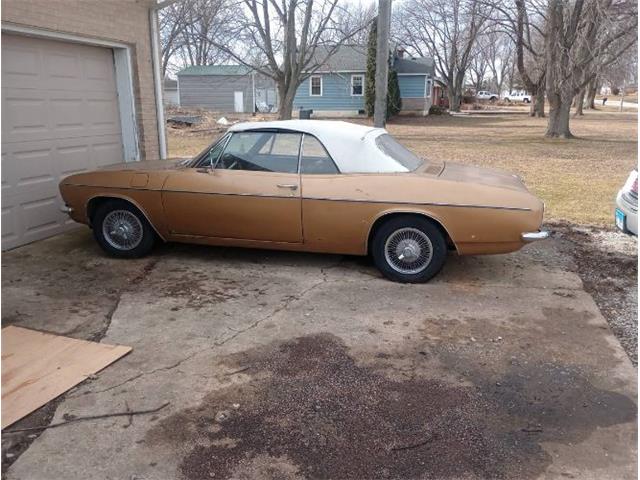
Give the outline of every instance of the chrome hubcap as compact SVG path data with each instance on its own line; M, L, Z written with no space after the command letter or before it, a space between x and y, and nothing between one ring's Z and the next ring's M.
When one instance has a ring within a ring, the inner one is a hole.
M396 271L403 274L414 274L422 272L430 264L433 254L433 249L432 244L428 236L423 232L415 228L407 227L396 230L388 237L385 243L385 258L388 264Z
M143 236L143 228L141 223L137 216L128 210L115 210L106 215L102 225L102 232L105 239L111 246L119 250L130 250L136 248L142 240Z

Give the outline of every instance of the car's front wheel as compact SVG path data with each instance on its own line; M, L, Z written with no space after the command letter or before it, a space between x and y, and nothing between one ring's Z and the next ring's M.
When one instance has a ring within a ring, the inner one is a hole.
M402 215L390 219L380 226L373 236L371 252L376 265L383 275L393 281L404 283L419 283L426 282L438 273L445 263L447 252L447 247L445 239L439 227L427 218L409 215Z
M156 242L156 235L149 223L139 210L129 203L123 200L113 199L98 205L92 220L92 225L95 239L105 252L113 256L127 258L135 258L144 256L150 252Z

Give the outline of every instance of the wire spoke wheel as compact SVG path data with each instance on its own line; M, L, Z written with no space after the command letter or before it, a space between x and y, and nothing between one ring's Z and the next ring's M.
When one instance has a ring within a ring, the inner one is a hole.
M397 272L407 275L417 274L425 270L429 265L433 257L433 246L429 237L422 231L416 228L410 227L405 227L394 231L388 237L384 245L384 253L385 259L389 266Z
M125 251L135 249L141 242L143 238L143 226L140 220L135 214L128 210L113 210L106 215L102 223L102 233L104 238L109 245L118 250Z

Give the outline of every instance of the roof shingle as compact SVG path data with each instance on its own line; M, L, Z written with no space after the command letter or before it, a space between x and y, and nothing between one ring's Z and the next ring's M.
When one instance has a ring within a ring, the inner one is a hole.
M236 76L241 76L249 74L252 70L248 67L243 65L200 65L198 66L189 66L177 73L178 76L195 75L195 76L202 75Z

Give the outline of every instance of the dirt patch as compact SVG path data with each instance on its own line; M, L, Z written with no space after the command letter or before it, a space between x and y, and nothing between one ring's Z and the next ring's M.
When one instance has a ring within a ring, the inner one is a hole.
M597 428L631 421L635 418L636 406L628 397L594 387L583 374L569 367L551 364L511 365L498 380L484 376L481 366L475 369L472 358L442 355L442 363L457 374L465 373L472 383L461 385L423 376L404 381L380 373L395 354L371 355L382 369L356 361L340 340L330 335L313 335L235 355L227 360L231 368L250 367L251 380L212 392L198 407L173 414L148 432L146 439L149 445L169 443L186 451L180 467L185 478L227 478L243 472L260 470L256 464L278 458L280 466L271 478L437 478L537 478L552 460L540 445L541 441L578 442ZM419 351L420 358L440 354L432 351ZM291 463L284 468L282 458Z
M554 236L561 239L561 250L573 257L574 265L568 267L581 277L586 291L591 295L634 365L637 365L638 274L637 238L609 229L593 227L580 227L564 223L554 223L551 227L555 230Z
M239 285L234 280L214 279L210 278L206 273L189 270L188 273L175 277L171 276L156 283L156 287L162 295L181 299L185 300L185 306L189 308L200 309L211 304L220 303L240 296Z

